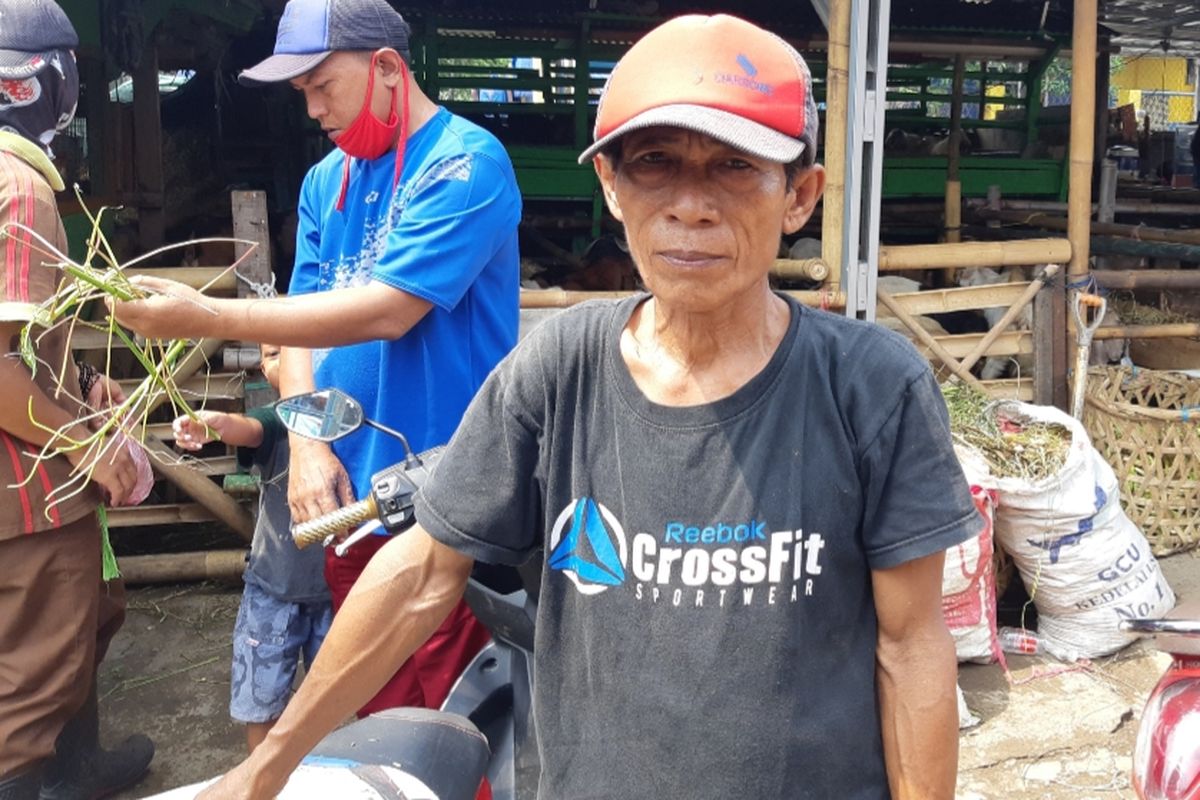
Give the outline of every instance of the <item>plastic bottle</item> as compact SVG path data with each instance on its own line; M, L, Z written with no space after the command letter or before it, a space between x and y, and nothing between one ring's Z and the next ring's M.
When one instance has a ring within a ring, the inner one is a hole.
M1025 629L1006 627L1000 627L997 632L997 636L1001 649L1007 653L1031 655L1039 653L1041 649L1041 642L1036 632Z

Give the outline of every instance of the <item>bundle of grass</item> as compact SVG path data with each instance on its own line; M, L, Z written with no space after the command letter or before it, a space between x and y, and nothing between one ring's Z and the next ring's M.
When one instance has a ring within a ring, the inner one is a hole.
M187 340L159 340L136 342L108 316L102 323L88 319L88 306L108 299L127 300L145 296L145 292L128 276L127 269L159 257L165 252L216 239L195 240L166 246L124 263L118 263L100 225L106 208L93 215L79 199L91 225L84 262L75 262L31 228L12 222L0 229L0 241L16 232L34 242L46 268L61 270L62 276L56 291L37 308L33 320L21 329L19 345L21 358L34 375L40 370L52 370L55 399L73 396L65 387L72 366L68 357L58 364L49 364L38 357L38 341L49 332L66 326L68 342L79 328L101 331L106 337L104 374L109 374L114 343L124 344L147 373L145 378L119 403L108 402L103 408L91 408L82 403L76 420L88 426L90 436L77 440L68 435L73 425L58 429L41 424L34 416L30 402L30 421L51 436L48 444L34 457L38 461L79 450L85 451L80 463L91 466L76 471L69 482L52 490L45 513L49 515L52 507L82 492L103 455L116 437L144 446L150 412L161 403L170 402L174 414L196 416L173 378L173 370L189 348ZM250 246L243 259L253 250L254 242L242 242ZM32 480L37 471L30 469L26 480ZM234 271L241 259L228 268Z
M986 461L992 475L999 478L1018 478L1029 481L1039 481L1058 473L1065 465L1071 440L1071 432L1062 425L1032 421L1006 411L1012 405L995 400L973 388L957 382L948 382L941 386L949 414L952 436L955 442L976 452Z

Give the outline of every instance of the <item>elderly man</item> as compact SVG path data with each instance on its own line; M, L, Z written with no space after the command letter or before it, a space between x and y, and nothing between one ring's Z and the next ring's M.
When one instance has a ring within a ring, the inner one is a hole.
M343 389L361 402L367 416L405 433L414 448L422 450L447 442L482 380L516 342L519 274L517 236L522 203L509 158L493 135L438 106L419 89L408 67L409 25L383 0L290 0L280 21L274 54L239 77L249 85L286 82L303 94L308 112L338 148L310 170L301 189L296 261L288 298L267 301L203 298L174 282L146 281L145 286L161 295L118 308L119 319L142 334L166 338L216 336L282 344L280 391L285 396L328 387ZM325 513L368 492L372 473L404 458L401 443L370 428L331 446L292 435L287 497L294 524ZM362 713L403 705L438 708L460 672L490 637L462 602L434 635L374 698L364 698ZM343 559L327 553L325 571L336 610L387 537L373 536L353 546Z
M50 158L49 144L72 120L79 94L78 72L73 51L79 40L67 16L52 0L0 0L0 231L0 244L5 278L0 285L0 386L0 563L0 795L5 800L94 798L137 782L153 758L154 746L145 736L132 736L113 752L100 749L96 669L125 616L124 586L120 580L102 581L102 537L97 508L103 500L120 506L136 487L137 471L129 452L122 445L91 454L71 444L89 436L83 417L123 398L118 385L87 366L79 370L69 361L69 342L65 329L36 330L33 341L40 368L32 373L18 354L20 328L36 319L38 306L52 296L60 278L42 241L66 252L66 241L54 194L65 187ZM79 470L91 473L87 490L54 500L54 492L72 481ZM43 461L33 458L47 444L61 453ZM68 365L60 386L57 378L64 363Z
M474 560L512 564L542 559L533 688L543 798L952 798L956 772L955 657L940 611L942 551L971 535L975 513L950 444L946 414L928 366L906 342L882 329L802 307L770 289L768 274L782 235L797 232L809 217L823 189L824 173L813 161L817 120L808 69L798 53L776 36L731 16L684 16L647 33L618 63L603 93L591 149L609 209L621 221L649 295L580 306L542 325L488 378L417 503L418 528L387 545L356 586L300 693L263 746L206 796L271 798L303 754L377 686L457 602Z

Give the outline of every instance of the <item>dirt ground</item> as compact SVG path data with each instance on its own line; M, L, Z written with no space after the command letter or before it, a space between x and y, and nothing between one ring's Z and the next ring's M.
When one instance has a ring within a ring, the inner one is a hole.
M1137 723L1145 699L1167 663L1167 657L1140 643L1083 668L1038 657L1010 657L1011 681L998 666L962 665L959 678L969 707L983 722L961 735L958 800L1112 800L1135 797L1128 776ZM139 798L213 776L235 764L245 751L242 733L228 717L230 637L240 595L239 585L196 584L131 590L127 623L114 642L99 679L105 740L134 731L146 732L159 746L150 774L140 786L118 798ZM1181 555L1161 560L1163 570L1180 599L1200 595L1200 557Z

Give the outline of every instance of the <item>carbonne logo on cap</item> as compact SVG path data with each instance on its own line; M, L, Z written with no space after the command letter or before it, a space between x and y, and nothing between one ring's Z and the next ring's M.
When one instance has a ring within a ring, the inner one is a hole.
M774 87L770 84L756 80L758 73L757 69L745 54L739 54L736 58L736 63L742 74L731 72L718 72L714 74L714 80L719 84L730 84L755 91L767 96L773 95Z

